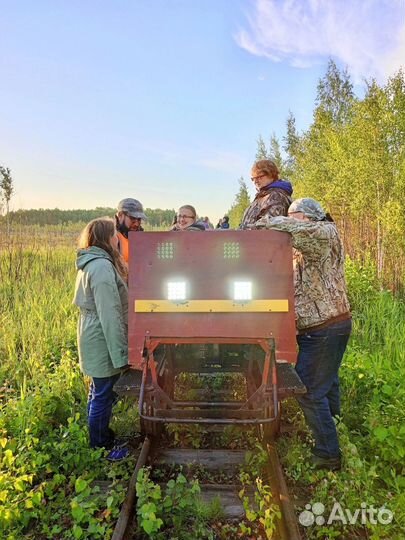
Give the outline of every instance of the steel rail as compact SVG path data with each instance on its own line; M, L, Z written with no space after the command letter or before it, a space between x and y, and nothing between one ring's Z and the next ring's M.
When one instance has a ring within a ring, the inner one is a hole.
M301 540L301 536L295 511L294 506L289 495L282 469L274 443L268 443L265 447L267 450L269 458L269 464L267 470L268 478L275 502L279 504L282 518L277 522L277 537L281 540ZM129 526L134 508L136 496L136 481L139 470L145 465L151 450L152 441L150 437L146 436L139 455L135 468L128 485L127 495L122 506L121 511L112 536L112 540L124 540L127 536Z
M274 443L270 443L266 445L269 456L270 472L270 481L272 493L277 495L279 499L279 504L281 512L282 518L278 525L278 532L281 540L301 540L301 536L294 506L289 495L281 465Z
M135 501L136 493L136 484L138 472L146 463L151 447L151 440L149 436L146 436L141 449L134 471L130 479L126 496L117 522L111 540L122 540L125 536L132 513Z
M236 424L241 425L249 425L270 424L276 421L276 418L262 418L240 419L228 418L230 419L216 418L215 419L209 418L180 418L164 417L148 416L143 414L139 417L146 421L150 421L156 423L161 423L188 424L206 424L210 425L221 424L232 425Z

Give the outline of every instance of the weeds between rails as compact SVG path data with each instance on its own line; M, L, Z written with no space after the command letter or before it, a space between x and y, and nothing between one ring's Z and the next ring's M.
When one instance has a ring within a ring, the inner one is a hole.
M156 441L147 467L134 474L137 500L136 511L137 525L131 534L126 534L125 538L171 538L192 539L253 538L257 539L276 538L299 538L295 513L291 507L287 513L288 495L285 485L280 486L279 479L282 473L274 451L269 454L263 445L259 443L256 429L230 426L222 430L205 429L200 426L178 426L172 425L166 434ZM120 517L112 540L123 539L129 507L126 500L124 507L125 519ZM129 483L135 488L134 479ZM285 520L285 514L289 514L289 520ZM280 490L284 495L280 501Z
M268 456L258 441L255 429L239 429L233 426L222 428L211 426L169 424L162 438L154 442L154 450L150 459L150 467L139 471L136 484L137 506L137 527L133 538L216 538L235 537L249 534L256 538L272 538L280 512L272 497L270 487L260 479ZM242 400L244 390L243 377L237 374L204 377L193 374L182 374L177 377L174 393L187 400L200 393L211 396L220 394ZM120 516L113 539L122 538L125 527ZM123 514L129 512L128 500L132 500L130 492L128 499L124 504ZM193 532L189 534L190 524ZM130 484L135 485L132 478Z

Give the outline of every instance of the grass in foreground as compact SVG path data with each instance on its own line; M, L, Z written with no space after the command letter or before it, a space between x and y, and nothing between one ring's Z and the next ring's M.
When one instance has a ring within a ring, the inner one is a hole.
M134 463L109 465L100 452L88 449L85 415L86 384L78 369L76 347L76 312L71 303L75 274L73 249L44 247L18 248L0 252L0 538L18 540L22 538L49 539L109 539L124 493L124 483ZM405 415L403 406L405 395L405 335L403 331L405 308L402 302L375 288L372 272L348 264L348 274L355 318L355 329L342 369L343 419L339 427L344 456L344 470L340 473L312 472L308 465L309 448L306 431L297 409L289 410L289 418L294 417L295 434L281 438L279 444L288 475L298 486L304 504L320 502L330 511L335 501L353 511L363 503L379 508L385 504L395 516L391 524L324 524L304 528L308 538L355 538L359 533L373 539L402 539L405 526L404 462L405 450ZM124 421L128 412L122 404L116 422L120 430L133 430L134 419ZM93 484L93 479L109 480L112 488L102 495Z

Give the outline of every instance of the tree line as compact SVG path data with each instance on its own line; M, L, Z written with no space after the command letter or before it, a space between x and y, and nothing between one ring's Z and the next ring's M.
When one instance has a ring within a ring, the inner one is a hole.
M16 225L65 225L77 223L86 223L95 218L107 216L113 217L116 212L116 208L106 207L96 207L98 208L87 210L82 209L62 210L57 208L53 209L37 209L10 211L7 216L0 216L0 223L8 219L11 226ZM151 228L161 227L166 229L171 225L175 213L175 209L154 209L146 208L145 212L148 217L147 225Z

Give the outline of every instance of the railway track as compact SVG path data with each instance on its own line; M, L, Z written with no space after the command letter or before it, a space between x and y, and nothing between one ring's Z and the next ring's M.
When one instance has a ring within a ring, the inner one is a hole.
M242 486L234 480L235 474L245 464L246 450L215 449L163 448L160 439L146 436L144 440L132 475L129 482L126 496L111 540L132 540L140 537L136 535L136 484L138 473L142 467L148 465L152 472L160 468L175 467L186 469L196 464L208 472L209 482L200 481L201 499L208 503L214 499L220 500L223 511L223 520L231 522L242 521L245 517L245 510L238 493ZM262 483L270 486L272 497L272 501L280 510L281 518L275 520L276 529L272 538L280 540L297 540L301 538L294 507L290 499L275 445L272 443L265 445L268 459L262 470ZM254 501L254 489L250 488L249 498ZM220 471L219 479L215 480L216 474ZM224 481L224 476L230 479Z

